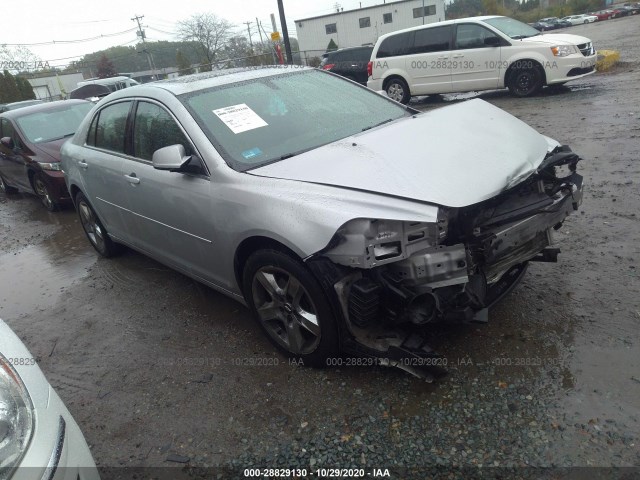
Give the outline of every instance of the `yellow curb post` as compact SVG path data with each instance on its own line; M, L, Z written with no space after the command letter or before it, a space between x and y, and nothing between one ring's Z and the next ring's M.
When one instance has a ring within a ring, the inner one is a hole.
M597 52L596 71L600 72L608 70L614 66L618 62L620 58L620 52L613 50L598 50Z

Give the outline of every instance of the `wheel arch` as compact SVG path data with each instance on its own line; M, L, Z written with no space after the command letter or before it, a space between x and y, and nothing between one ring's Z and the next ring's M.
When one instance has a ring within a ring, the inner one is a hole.
M236 281L240 291L244 294L243 287L243 278L244 268L248 259L254 252L267 249L276 250L289 255L298 260L302 261L302 257L292 249L283 243L273 238L261 235L254 235L243 240L237 247L234 255L233 266Z
M514 59L509 60L510 66L506 71L504 77L504 86L507 87L511 79L511 75L515 72L520 62L532 62L532 66L537 69L540 73L542 77L543 82L543 86L547 85L547 79L546 72L540 59L533 58L529 57L520 58Z

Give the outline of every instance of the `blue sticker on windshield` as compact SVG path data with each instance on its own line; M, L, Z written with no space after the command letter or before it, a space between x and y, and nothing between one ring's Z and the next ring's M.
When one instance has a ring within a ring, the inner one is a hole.
M246 159L251 159L259 156L262 155L262 152L258 147L242 152L242 156Z

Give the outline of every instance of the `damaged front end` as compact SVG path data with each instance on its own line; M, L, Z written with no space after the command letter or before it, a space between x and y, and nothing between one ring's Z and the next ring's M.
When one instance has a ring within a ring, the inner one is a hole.
M443 363L426 341L430 326L439 323L487 321L487 309L510 291L522 277L529 261L556 262L559 250L553 247L552 232L560 228L565 218L582 203L582 178L577 172L578 156L564 145L550 152L535 172L526 179L491 199L461 208L439 207L437 221L433 223L363 219L354 219L342 226L326 248L309 258L307 262L331 296L336 314L343 318L343 350L350 354L381 358L381 363L397 366L427 379L444 372Z

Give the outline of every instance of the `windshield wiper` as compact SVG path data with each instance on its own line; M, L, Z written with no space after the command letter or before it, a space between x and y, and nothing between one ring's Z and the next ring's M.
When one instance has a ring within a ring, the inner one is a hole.
M283 155L279 157L279 160L284 160L292 157L298 154L294 153L289 153L284 155Z
M363 132L371 129L382 125L390 122L394 120L393 118L390 118L374 125L366 127L361 130Z

